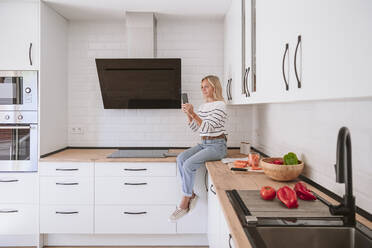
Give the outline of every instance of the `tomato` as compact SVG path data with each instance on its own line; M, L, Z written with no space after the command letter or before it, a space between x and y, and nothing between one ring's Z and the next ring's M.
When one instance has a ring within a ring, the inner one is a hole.
M269 186L263 186L261 189L260 194L262 199L267 200L271 200L275 198L276 194L276 193L275 189Z

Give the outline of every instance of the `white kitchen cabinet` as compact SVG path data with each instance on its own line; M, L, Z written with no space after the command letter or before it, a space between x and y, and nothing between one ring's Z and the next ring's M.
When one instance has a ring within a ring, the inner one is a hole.
M0 203L0 235L37 234L38 234L39 230L38 211L39 209L37 204L20 204L4 203Z
M0 173L0 203L23 203L28 204L26 203L38 204L38 175L35 173Z
M106 204L110 205L115 204L174 204L179 200L179 190L177 186L176 177L95 177L95 204Z
M32 70L39 69L39 5L38 1L0 1L0 28L1 32L0 41L0 70Z
M172 223L167 220L171 212L175 211L175 205L121 205L117 206L109 205L97 205L95 211L95 233L106 233L113 234L117 233L136 234L176 234L176 223Z
M38 191L39 187L38 182L38 177L36 173L0 173L0 235L30 234L34 234L38 233L38 207L39 197Z
M301 1L303 7L302 11L305 21L301 32L303 45L302 49L303 57L303 77L302 90L298 91L295 99L323 99L372 96L372 90L370 76L370 62L372 55L372 50L370 46L372 42L372 2L367 0L358 0L354 1L340 0L319 1L321 0L309 1Z
M231 235L230 236L230 231L228 226L226 220L215 191L215 187L210 177L208 177L208 184L209 188L208 195L208 240L210 248L228 248L235 247L234 242Z
M129 162L122 163L118 162L112 163L114 162L96 162L95 165L95 175L99 177L116 177L120 176L127 177L176 177L176 163L153 163L133 162L129 163Z
M94 167L94 162L39 162L40 184L40 233L66 233L71 234L86 233L93 233L94 227Z
M194 209L185 216L177 221L177 233L188 234L206 234L207 232L208 211L207 192L206 190L207 184L205 176L206 170L205 166L201 166L197 171L194 186L194 190L195 194L197 194L199 198L197 203ZM181 188L181 180L178 174L177 180L179 184L177 188L179 192L180 196L176 202L177 205L182 197Z
M237 1L232 1L229 9L225 16L224 25L224 76L224 86L227 102L234 105L247 104L253 103L257 97L255 92L253 90L252 61L252 10L252 0L235 0Z
M50 233L85 234L93 233L93 205L50 205L42 204L40 207L40 233Z
M93 177L94 173L94 163L90 162L40 162L39 165L39 175L45 177Z
M242 63L243 58L242 49L242 0L236 0L232 1L229 9L225 16L224 23L224 77L223 77L225 93L228 104L236 104L240 103L241 99L242 89L242 75L243 77L242 70L243 72ZM229 83L227 82L232 81Z
M169 215L174 211L180 198L180 193L176 175L176 163L152 162L145 163L141 162L95 162L95 233L138 234L167 234L176 233L178 223L170 223L168 220Z
M82 204L93 205L93 195L94 185L92 177L40 177L40 204Z
M220 213L221 211L219 202L212 182L211 181L210 177L208 177L208 230L208 237L209 247L211 248L215 248L219 247L220 221Z
M372 50L368 47L372 40L371 32L365 32L372 29L371 15L372 5L370 1L359 0L352 2L344 0L340 1L333 0L327 1L284 0L280 1L269 0L265 1L256 1L257 47L256 55L257 69L257 81L258 103L269 102L280 102L304 100L312 100L372 96L372 87L370 87L368 69L369 59L372 55ZM286 88L285 79L288 83L288 91ZM289 50L285 53L287 43ZM301 40L297 39L301 35Z
M256 1L256 70L257 90L259 98L257 102L272 102L281 101L281 99L288 99L291 95L289 93L293 86L294 78L289 75L290 63L290 53L293 44L289 44L289 40L290 26L289 27L291 12L296 10L294 9L288 9L286 6L287 0L280 1L269 0L265 1ZM287 89L286 81L288 85Z

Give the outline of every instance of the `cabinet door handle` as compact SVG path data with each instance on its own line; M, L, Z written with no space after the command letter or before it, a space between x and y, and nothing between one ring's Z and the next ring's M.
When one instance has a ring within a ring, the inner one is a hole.
M250 67L248 67L247 69L246 67L244 79L245 91L246 97L250 97L250 91L249 93L248 82L247 84L248 80L248 76L250 71Z
M298 48L301 42L302 42L301 38L301 34L300 36L299 34L298 39L295 51L294 60L294 66L295 74L298 84L298 88L301 88L302 84L301 80L299 78L297 70L297 56Z
M79 185L79 183L56 183L56 185Z
M147 183L124 183L124 185L147 185Z
M0 213L16 213L19 211L17 210L0 210Z
M286 87L286 91L290 90L289 89L289 85L287 81L287 79L285 73L285 61L287 53L289 48L289 44L287 42L285 46L285 51L283 56L282 65L282 71L283 77Z
M4 180L0 179L0 183L5 183L16 182L20 181L18 179Z
M232 100L231 99L229 92L230 82L231 84L231 79L229 79L227 84L226 87L226 92L228 100Z
M32 65L32 58L31 53L32 55L32 44L30 41L29 50L29 60L31 67Z
M214 187L212 183L210 186L210 190L215 196L216 194L216 193L213 189Z
M206 192L208 192L208 186L207 182L208 170L206 170L205 173L204 180Z
M232 238L232 236L233 235L229 234L229 242L228 240L229 244L229 248L232 248L231 242Z
M230 78L229 90L230 100L232 100L231 90L232 78Z
M147 212L145 211L141 212L124 212L124 214L132 215L147 214Z
M78 211L57 211L54 213L59 214L77 214L80 212Z
M76 168L66 169L60 168L56 168L56 171L77 171L80 170Z
M148 169L146 168L136 169L126 168L125 167L124 171L145 171Z

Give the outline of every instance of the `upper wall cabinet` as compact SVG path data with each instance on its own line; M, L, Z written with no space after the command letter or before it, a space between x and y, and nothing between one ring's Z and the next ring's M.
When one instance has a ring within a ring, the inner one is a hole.
M4 2L0 2L0 28L1 32L0 39L0 70L35 70L39 69L39 2L21 1L6 1Z
M372 87L370 81L369 69L372 56L372 50L369 45L372 41L372 17L372 2L364 0L351 1L343 0L314 1L296 0L266 0L256 2L256 35L257 91L259 96L256 102L279 102L305 100L334 99L339 98L372 96Z
M252 48L252 8L251 10L252 4L251 0L236 0L232 1L229 9L225 16L224 27L225 32L224 41L224 85L226 98L229 104L246 104L254 101L254 86L252 72Z
M241 93L242 85L242 73L243 69L242 64L243 60L242 47L242 7L241 0L232 1L229 9L225 16L224 25L224 85L227 102L231 104L235 104L239 102Z

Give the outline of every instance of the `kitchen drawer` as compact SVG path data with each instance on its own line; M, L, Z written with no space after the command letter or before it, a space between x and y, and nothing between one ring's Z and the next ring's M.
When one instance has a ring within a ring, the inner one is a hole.
M180 195L180 186L176 181L176 177L121 177L97 177L95 180L95 203L98 204L175 204L179 201Z
M116 233L161 234L171 234L176 233L176 224L168 221L168 217L175 209L177 205L153 206L155 205L141 206L130 206L122 205L120 206L97 206L95 209L95 233Z
M38 227L38 205L20 204L0 204L0 235L36 234L39 232Z
M144 177L151 176L149 177L165 176L169 177L176 176L176 163L146 163L140 162L136 163L110 162L95 162L95 175L101 177L117 177L121 176L130 177L132 176L137 177Z
M40 205L40 233L68 233L72 234L79 233L93 233L93 206L71 205Z
M38 177L37 173L0 173L0 203L38 203Z
M93 193L94 185L93 178L85 177L40 177L40 204L77 204L86 205L93 204Z
M66 176L89 177L93 177L94 166L94 162L39 162L39 175L42 176Z

